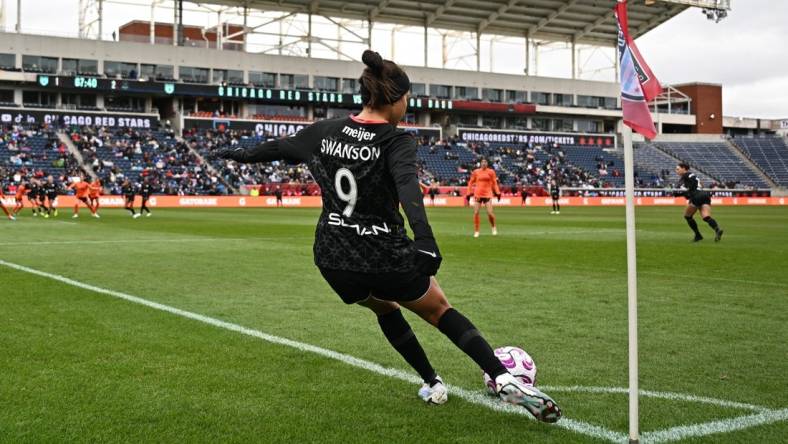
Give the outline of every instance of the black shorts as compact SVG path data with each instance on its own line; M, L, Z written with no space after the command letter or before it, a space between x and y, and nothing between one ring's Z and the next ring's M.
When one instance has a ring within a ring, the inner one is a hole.
M127 205L129 203L133 203L135 196L133 195L125 195L124 197L126 201Z
M481 204L485 204L491 201L491 198L484 197L480 197L478 198L474 198L476 202L480 203Z
M143 195L145 194L141 195L142 200L144 201L148 201L150 197L150 195Z
M711 205L711 197L710 193L705 192L698 193L689 200L690 205L700 209L703 205Z
M425 295L430 287L430 278L415 271L409 272L366 273L320 268L321 273L327 282L346 304L353 304L364 300L371 296L381 300L394 301L415 301Z
M553 200L558 200L560 199L560 195L558 194L552 194L551 197Z
M57 198L57 194L48 194L47 197L50 200L48 201L53 201Z

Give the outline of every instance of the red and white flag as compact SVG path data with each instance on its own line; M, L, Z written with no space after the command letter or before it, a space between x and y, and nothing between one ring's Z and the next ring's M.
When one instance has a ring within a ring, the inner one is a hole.
M657 79L639 52L634 41L629 33L626 0L618 2L615 9L618 26L618 54L620 66L621 97L624 123L647 138L653 139L657 133L647 104L662 92L662 87Z

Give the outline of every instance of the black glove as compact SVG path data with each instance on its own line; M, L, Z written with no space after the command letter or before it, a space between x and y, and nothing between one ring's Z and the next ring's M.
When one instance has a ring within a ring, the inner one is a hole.
M493 195L496 197L497 201L500 201L501 197L501 195L502 194L498 193Z
M242 162L246 160L247 154L244 148L239 147L237 148L225 148L212 151L208 154L208 158L212 160L217 159L225 159L237 161Z
M432 237L415 240L414 245L415 254L414 261L416 270L426 276L432 276L436 275L442 261L442 257L438 248L437 244Z

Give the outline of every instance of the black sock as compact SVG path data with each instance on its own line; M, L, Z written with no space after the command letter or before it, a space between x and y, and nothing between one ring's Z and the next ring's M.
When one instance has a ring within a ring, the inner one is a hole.
M556 202L556 211L559 211L560 213L560 203Z
M133 208L129 207L126 208L126 209L131 212L132 215L135 215L135 212Z
M719 227L716 221L716 220L709 216L710 217L704 217L703 219L711 228L715 230L715 232L718 231Z
M698 229L698 226L696 222L693 217L689 217L685 216L685 221L686 219L687 223L693 231L697 237L700 237L701 235Z
M491 347L472 323L468 319L455 309L451 308L443 314L438 323L438 329L443 333L456 345L464 352L484 371L494 379L498 376L507 372L506 368L504 367L495 355Z
M436 374L417 338L406 320L399 309L392 312L378 316L378 322L384 334L390 343L417 372L425 382L431 383L436 378Z

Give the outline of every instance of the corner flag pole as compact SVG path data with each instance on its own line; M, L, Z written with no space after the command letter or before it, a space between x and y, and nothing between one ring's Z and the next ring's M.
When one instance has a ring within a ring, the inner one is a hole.
M639 443L638 352L637 315L637 275L636 252L635 214L634 191L634 166L632 138L632 130L628 125L623 125L624 159L625 178L626 214L627 273L628 307L628 336L629 376L629 443L634 444Z

